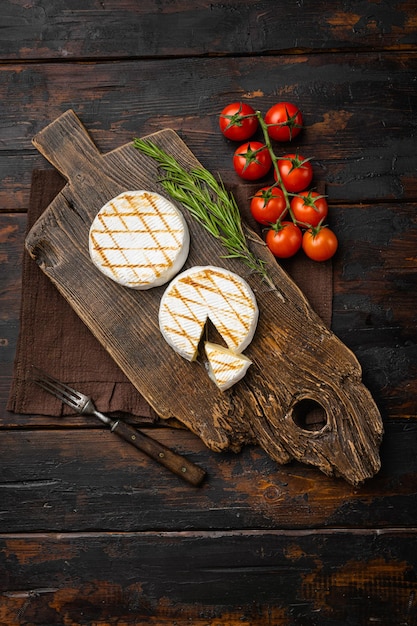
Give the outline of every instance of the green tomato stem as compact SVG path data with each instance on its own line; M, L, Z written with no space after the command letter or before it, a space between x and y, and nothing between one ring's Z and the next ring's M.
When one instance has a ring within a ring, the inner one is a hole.
M275 174L276 174L277 184L281 189L283 193L286 205L287 210L294 224L298 225L297 221L292 211L291 206L289 194L283 182L278 166L278 162L279 158L275 154L273 150L270 138L268 132L268 126L264 120L262 115L260 111L255 111L256 115L264 137L264 141L270 155L272 162Z

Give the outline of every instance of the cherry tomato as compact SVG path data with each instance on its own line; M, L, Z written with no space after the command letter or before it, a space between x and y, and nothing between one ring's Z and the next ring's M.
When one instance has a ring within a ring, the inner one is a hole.
M283 218L287 212L286 205L286 201L282 190L276 187L262 187L251 200L250 209L252 215L257 222L264 225L272 224Z
M302 247L308 257L316 261L325 261L331 258L335 253L338 247L338 241L334 232L327 227L323 227L319 228L313 228L309 229L303 234Z
M313 176L312 166L309 160L300 155L294 154L288 154L278 160L278 167L282 181L287 191L294 193L297 193L307 188L311 183ZM274 171L275 180L277 180L276 172Z
M258 120L256 116L255 111L250 105L239 102L228 104L222 111L219 118L219 124L221 131L225 137L234 141L244 141L250 138L256 131L258 127Z
M284 221L275 228L271 228L266 235L266 244L274 256L280 258L287 258L293 256L301 248L303 235L299 227L292 222Z
M266 175L271 167L272 163L270 155L265 145L259 142L254 141L243 144L235 152L233 158L233 165L236 172L240 177L246 180L256 180Z
M291 201L291 208L295 219L303 225L316 226L325 219L328 213L328 205L325 197L314 191L304 191L299 193L299 195L293 197Z
M281 102L272 106L267 112L264 117L264 120L268 126L268 133L271 138L278 141L290 141L298 135L302 129L303 123L302 115L298 108L293 104L288 102Z

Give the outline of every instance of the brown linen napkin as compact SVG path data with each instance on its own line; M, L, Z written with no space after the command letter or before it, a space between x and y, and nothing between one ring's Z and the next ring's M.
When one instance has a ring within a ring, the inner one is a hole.
M22 295L20 319L20 329L14 366L14 374L7 409L16 413L52 415L71 414L69 407L61 408L61 403L31 382L33 364L73 386L86 391L94 398L97 408L103 412L120 412L132 414L153 421L156 417L153 411L47 277L24 250L22 281ZM28 231L65 184L65 180L54 170L35 170L33 174L27 227Z
M14 373L7 409L20 414L40 414L53 416L72 413L68 407L62 407L60 402L29 381L32 377L31 366L35 365L92 396L98 409L103 412L118 412L132 414L150 421L156 420L156 415L104 349L41 270L25 251L23 258L22 293L20 329L14 366ZM305 294L313 307L326 324L330 327L332 304L332 262L320 264L314 263L301 254L282 264ZM65 181L56 170L35 170L33 174L27 227L28 231L64 185ZM249 211L249 199L260 185L225 185L233 192L245 218L252 228L260 232Z

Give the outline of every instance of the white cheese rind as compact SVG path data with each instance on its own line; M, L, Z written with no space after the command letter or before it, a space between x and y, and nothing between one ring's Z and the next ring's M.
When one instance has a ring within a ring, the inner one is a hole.
M104 275L126 287L143 290L162 285L167 282L180 271L188 255L190 238L187 225L180 211L164 197L154 192L139 190L123 192L105 204L97 214L90 228L89 237L89 253L93 262Z
M225 347L211 342L205 342L205 350L208 361L208 374L212 381L223 391L227 390L244 377L252 361L242 354L237 354Z
M176 276L167 287L162 297L159 312L159 324L162 335L170 346L188 361L196 359L198 347L205 324L209 318L224 340L229 349L236 353L243 351L251 342L256 329L259 313L255 296L246 281L236 274L222 268L211 266L195 266Z

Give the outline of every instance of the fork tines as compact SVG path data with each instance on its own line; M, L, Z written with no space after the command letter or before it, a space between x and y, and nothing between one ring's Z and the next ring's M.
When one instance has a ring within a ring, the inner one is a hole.
M62 402L65 403L75 409L79 409L79 403L82 399L79 392L50 375L35 366L32 366L35 373L33 381L46 391L53 395Z

